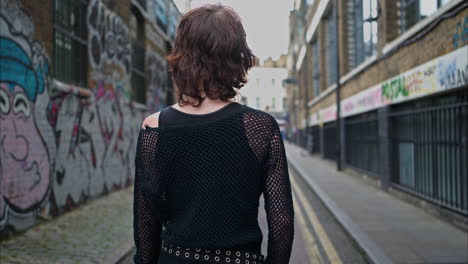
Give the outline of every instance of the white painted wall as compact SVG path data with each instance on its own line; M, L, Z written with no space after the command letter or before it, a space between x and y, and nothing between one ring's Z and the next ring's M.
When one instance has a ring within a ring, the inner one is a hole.
M286 68L273 68L253 67L248 73L248 81L243 88L240 89L240 94L245 98L247 106L265 111L267 106L269 106L269 111L281 112L287 110L283 108L283 99L286 95L285 91L282 85L282 81L287 78L288 73Z

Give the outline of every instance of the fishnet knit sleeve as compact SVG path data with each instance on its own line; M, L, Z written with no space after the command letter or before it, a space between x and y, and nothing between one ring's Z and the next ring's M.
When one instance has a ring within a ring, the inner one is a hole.
M267 218L268 230L268 235L267 256L265 260L266 264L285 264L289 263L294 235L294 215L293 204L290 181L288 171L288 167L284 144L277 121L273 117L272 126L272 134L269 142L265 166L264 191L265 209Z
M155 177L157 172L154 160L154 152L156 147L158 136L158 131L145 129L141 128L138 138L135 161L134 201L133 213L134 213L133 225L134 231L134 240L136 248L136 252L134 256L134 264L142 264L157 263L160 253L161 244L160 233L162 229L162 225L159 217L155 210L151 210L150 202L144 188L144 184L148 184L147 177Z

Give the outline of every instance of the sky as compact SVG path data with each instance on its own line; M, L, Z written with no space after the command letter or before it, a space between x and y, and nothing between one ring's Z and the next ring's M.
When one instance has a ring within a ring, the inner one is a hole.
M289 34L289 13L293 8L293 0L282 0L278 1L264 0L192 0L192 8L200 6L204 4L209 4L220 3L233 8L237 11L241 18L247 35L247 43L257 57L259 56L261 63L269 57L277 60L281 54L286 54L288 50ZM179 6L179 10L184 10L183 6ZM177 5L182 1L175 1Z

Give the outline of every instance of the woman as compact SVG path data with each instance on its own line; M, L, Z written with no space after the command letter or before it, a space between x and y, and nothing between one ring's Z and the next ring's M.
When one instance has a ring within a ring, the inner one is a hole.
M138 138L135 163L134 206L134 237L136 248L135 263L157 263L161 264L178 263L258 263L285 264L289 262L294 234L294 212L285 151L278 124L274 118L265 112L251 108L232 100L237 94L235 88L240 89L246 82L246 73L254 64L254 56L246 44L246 36L239 16L230 8L218 4L204 6L190 11L183 16L179 24L173 49L168 58L181 105L175 104L147 117L143 122ZM262 234L257 220L260 194L264 195L268 229L268 247L266 256L261 254Z

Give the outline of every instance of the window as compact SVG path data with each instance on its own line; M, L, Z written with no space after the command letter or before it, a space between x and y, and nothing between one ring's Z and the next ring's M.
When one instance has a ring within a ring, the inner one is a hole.
M66 83L74 84L78 86L87 87L87 66L88 62L87 43L87 28L86 21L87 1L83 0L54 0L54 41L54 75L56 79Z
M272 97L272 110L276 110L276 97Z
M144 0L137 0L136 2L144 9L146 10L146 1Z
M377 37L378 25L377 21L378 15L378 5L377 0L354 0L350 6L351 19L350 21L352 26L350 32L349 38L350 42L350 68L353 68L360 64L368 58L376 54L376 51L378 36Z
M173 2L172 3L170 6L171 7L169 13L170 14L168 18L168 33L171 38L172 39L176 38L175 37L178 19L178 17L177 19L178 13L177 8Z
M401 33L406 31L421 20L431 15L440 8L452 0L400 0L401 15L400 19L401 25Z
M314 2L316 0L306 0L306 4L307 6L311 6Z
M314 97L318 97L320 93L320 66L320 56L319 47L317 39L315 39L312 43L312 61L313 65L312 74L314 94Z
M165 32L167 32L168 17L167 15L168 9L168 5L166 1L167 0L156 0L155 2L154 9L156 20L156 24Z
M144 21L143 17L136 7L132 6L130 20L130 28L132 51L132 70L131 74L132 96L132 100L144 104L146 101L145 76L145 57L144 38L145 34L144 25Z
M327 38L326 36L327 44L327 87L337 82L337 45L336 32L337 28L336 19L336 9L333 5L329 11L326 18L327 22Z

